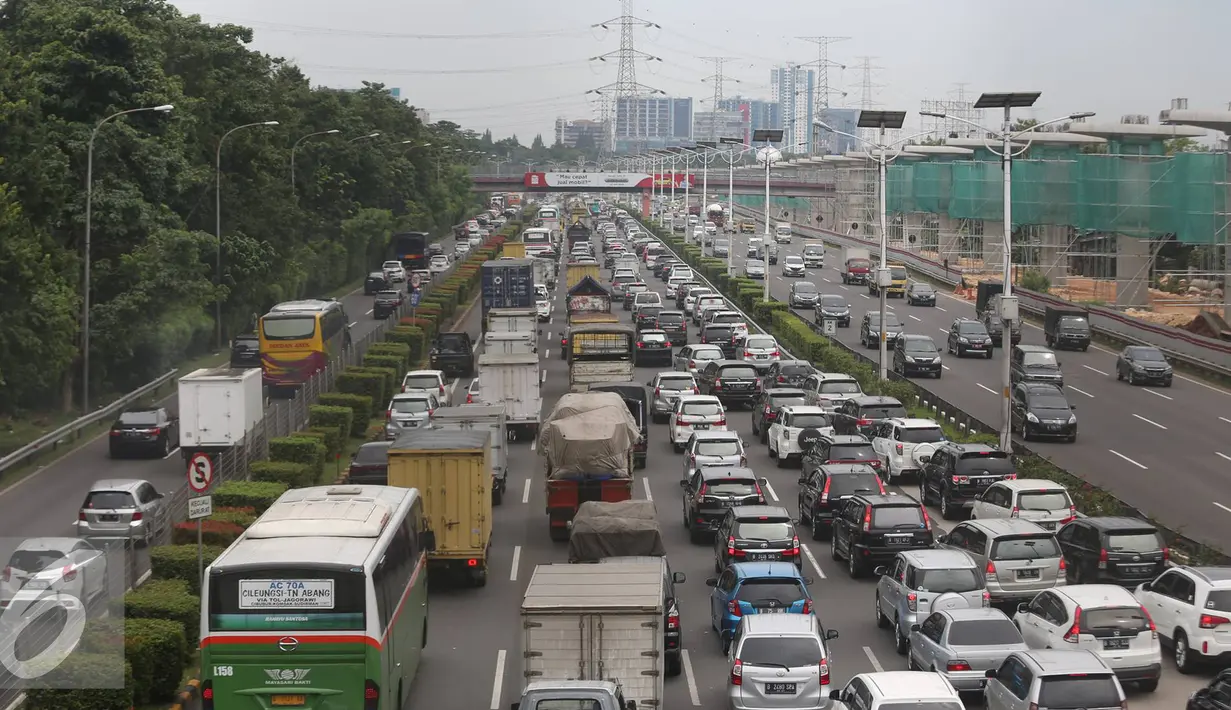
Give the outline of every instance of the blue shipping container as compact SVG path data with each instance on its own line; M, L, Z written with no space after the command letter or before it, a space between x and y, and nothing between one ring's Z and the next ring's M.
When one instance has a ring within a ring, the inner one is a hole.
M501 259L487 262L482 265L482 307L484 313L493 308L533 308L535 304L533 260L529 259Z

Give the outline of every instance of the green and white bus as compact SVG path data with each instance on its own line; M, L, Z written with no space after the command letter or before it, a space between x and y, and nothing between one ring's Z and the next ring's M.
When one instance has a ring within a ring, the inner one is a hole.
M270 508L209 566L201 595L202 710L267 710L274 707L308 710L390 710L402 708L419 665L428 632L427 551L434 543L427 527L418 490L397 487L341 485L288 490Z

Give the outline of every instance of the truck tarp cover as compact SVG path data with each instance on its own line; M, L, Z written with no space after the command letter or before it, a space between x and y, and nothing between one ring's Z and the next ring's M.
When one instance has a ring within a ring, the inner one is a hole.
M554 479L567 479L590 476L630 477L629 452L640 437L640 430L622 398L616 393L570 393L561 397L552 413L540 428L539 448L550 464L550 476Z
M593 562L609 557L638 556L665 556L666 552L657 521L654 504L649 501L632 500L621 502L599 502L591 501L582 503L574 517L569 540L569 562Z

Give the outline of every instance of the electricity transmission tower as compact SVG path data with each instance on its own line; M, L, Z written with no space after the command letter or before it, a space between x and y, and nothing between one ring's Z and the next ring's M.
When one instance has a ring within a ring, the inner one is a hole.
M816 61L816 84L813 95L813 120L829 123L828 114L831 95L837 94L845 98L846 92L830 86L829 75L829 68L846 69L845 65L829 59L829 45L849 39L851 37L813 36L811 37L796 37L798 39L816 44L818 48L818 57ZM814 144L814 152L829 153L833 134L826 131L820 134ZM814 128L812 134L817 135Z
M617 77L615 82L589 90L586 94L595 94L601 96L600 117L605 123L609 135L608 148L614 150L616 136L620 134L635 136L641 133L634 99L644 95L665 94L661 90L639 83L636 77L636 61L641 60L662 62L661 58L639 50L635 46L635 30L639 28L662 28L657 24L634 16L632 10L632 0L621 0L621 15L591 26L609 30L614 25L620 26L620 49L591 58L592 62L617 60ZM630 125L618 126L621 102L625 105L625 120Z
M724 97L724 84L729 81L738 83L737 79L724 76L724 63L732 58L726 57L705 57L701 60L714 63L714 73L701 81L713 82L713 93L711 107L711 118L708 139L712 141L717 140L717 118L716 114L720 109L720 105Z
M880 105L873 97L877 89L885 88L883 84L873 82L874 73L884 68L871 63L878 57L863 56L858 58L860 62L857 67L861 73L860 92L860 109L866 110L874 108ZM876 140L878 137L871 135L877 132L876 129L860 129L861 136L868 140Z

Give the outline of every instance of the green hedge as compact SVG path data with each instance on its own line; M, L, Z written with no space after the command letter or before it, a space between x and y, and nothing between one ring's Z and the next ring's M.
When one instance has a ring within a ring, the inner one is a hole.
M405 357L397 354L381 352L373 352L369 350L365 355L362 363L364 368L386 368L404 373L409 367L409 347Z
M149 549L152 578L159 579L181 580L189 584L189 592L200 595L198 557L198 549L195 542L191 544L154 546ZM224 547L203 545L201 549L203 562L206 567L224 551Z
M207 545L225 548L235 541L244 531L245 527L232 522L208 518L200 521L201 527L201 538L203 545ZM190 545L195 546L197 537L197 521L186 521L173 525L171 539L172 545Z
M109 653L73 653L64 662L37 681L25 691L26 699L23 710L130 710L133 706L133 689L135 682L131 665L113 651ZM61 689L70 687L82 689Z
M385 336L386 340L392 343L405 344L410 350L410 358L412 362L417 362L426 354L426 338L423 330L412 326L395 326ZM443 322L443 312L434 309L430 311L426 308L419 311L418 318L427 318L436 322L436 330L439 331L439 327Z
M323 393L317 401L322 405L333 407L346 407L352 410L352 417L349 433L350 437L363 438L367 431L369 422L373 417L373 399L370 395L338 393Z
M173 701L180 687L189 656L185 629L178 621L158 618L126 618L124 629L124 656L133 669L132 702L136 706Z
M395 357L401 359L405 368L409 368L411 361L411 351L410 346L404 343L399 343L387 341L378 341L370 344L365 357L365 361L367 355L386 357ZM413 320L418 321L422 319L402 318L401 325L414 325L405 321Z
M377 407L382 407L389 399L388 394L385 390L385 378L379 375L362 371L357 368L350 367L336 378L335 385L340 393L363 396L371 398L365 423L377 415Z
M222 508L251 508L259 515L265 512L289 487L286 483L263 481L228 481L217 488L212 493L215 504Z
M200 597L191 593L187 582L180 580L151 580L124 595L122 602L125 619L162 619L175 622L183 626L188 648L197 648L199 640L200 610Z
M344 437L340 430L334 427L318 427L312 426L306 430L299 432L303 435L315 438L319 438L325 447L327 460L332 460L338 458L343 448Z
M285 462L302 464L309 467L312 472L312 485L319 481L322 474L327 450L322 439L295 433L288 437L269 439L269 450L270 460L274 462Z
M316 478L316 471L308 465L294 462L276 461L257 461L249 465L249 472L252 480L274 482L284 484L291 488L302 488L314 485Z
M332 429L336 431L341 442L351 436L354 417L354 411L351 406L330 406L317 404L309 407L309 426L313 428ZM331 396L327 393L322 395L322 399Z
M379 375L382 379L383 390L385 399L378 401L379 408L375 415L380 415L379 409L383 409L391 399L393 395L400 391L401 381L407 371L403 368L370 366L365 364L361 367L352 367L347 372Z

